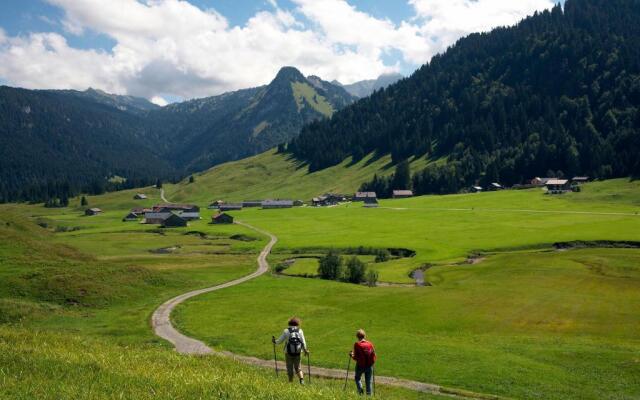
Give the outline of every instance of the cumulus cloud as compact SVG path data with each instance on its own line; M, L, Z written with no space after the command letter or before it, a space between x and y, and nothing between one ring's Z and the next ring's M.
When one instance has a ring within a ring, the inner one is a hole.
M108 51L72 48L63 35L55 33L32 33L25 36L7 37L0 29L0 77L15 85L33 88L65 88L84 89L90 86L111 92L143 96L163 104L162 94L187 98L205 96L267 83L283 65L294 65L306 73L347 83L398 70L402 66L418 66L465 34L514 23L528 14L552 6L549 0L407 0L415 12L414 18L397 24L387 19L379 19L359 10L345 0L293 0L293 9L282 9L275 0L267 0L271 9L258 12L241 26L231 26L225 17L212 9L202 9L184 0L45 0L65 11L61 23L68 35L84 35L88 30L108 36L117 44ZM392 64L385 63L385 54L392 51L402 56Z
M554 6L554 0L511 0L507 1L501 0L409 0L415 11L418 20L424 21L419 28L421 35L432 42L432 49L439 52L451 45L461 37L471 33L488 31L495 27L512 25L536 11L548 9Z

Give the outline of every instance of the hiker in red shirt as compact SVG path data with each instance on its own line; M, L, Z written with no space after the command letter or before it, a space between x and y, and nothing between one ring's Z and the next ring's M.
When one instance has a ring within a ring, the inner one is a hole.
M356 334L358 340L354 345L354 349L350 353L351 358L356 361L355 376L355 380L359 395L364 393L361 381L362 374L365 374L366 395L371 396L371 389L373 366L376 360L376 356L375 349L372 343L366 340L366 334L363 329L359 329Z

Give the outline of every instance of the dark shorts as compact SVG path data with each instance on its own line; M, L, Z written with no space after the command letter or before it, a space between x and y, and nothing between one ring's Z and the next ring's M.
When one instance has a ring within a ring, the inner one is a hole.
M301 355L291 355L287 353L285 353L285 357L286 363L287 373L289 376L293 376L295 370L295 374L300 372L301 360Z

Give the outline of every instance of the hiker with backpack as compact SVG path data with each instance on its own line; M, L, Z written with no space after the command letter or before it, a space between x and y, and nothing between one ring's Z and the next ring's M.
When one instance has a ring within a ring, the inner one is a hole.
M358 340L354 345L354 349L349 354L352 359L356 361L355 376L355 380L357 388L359 394L365 394L361 382L361 378L364 373L365 380L366 393L369 397L372 393L372 384L373 366L375 363L377 358L375 349L372 343L366 340L366 334L363 329L359 329L356 334Z
M293 317L288 322L288 326L283 332L279 338L272 337L272 343L277 344L284 343L284 348L287 372L290 383L293 381L294 371L299 378L300 384L304 385L304 374L301 365L301 353L304 352L308 357L309 353L303 331L300 328L300 321L297 317Z

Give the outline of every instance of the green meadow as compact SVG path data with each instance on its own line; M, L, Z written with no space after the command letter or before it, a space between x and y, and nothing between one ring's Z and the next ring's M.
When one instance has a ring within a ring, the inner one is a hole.
M282 374L277 380L271 372L248 366L221 357L188 357L177 355L169 345L155 336L150 327L149 319L155 308L169 298L195 288L206 287L234 279L254 271L256 255L266 242L265 238L246 228L236 225L209 225L211 212L204 209L202 220L191 223L188 228L164 229L120 220L133 206L147 206L159 201L159 192L147 187L148 201L132 201L134 190L89 198L90 206L104 208L104 214L85 218L76 198L73 206L65 209L46 209L41 206L0 205L0 399L58 399L63 398L102 399L125 398L145 399L208 398L243 399L333 399L352 398L352 389L345 393L340 382L316 380L307 388L288 385ZM383 399L435 399L439 397L379 385L378 392Z
M334 208L300 208L289 210L247 210L235 213L236 217L276 234L280 240L271 258L273 266L286 259L298 260L279 275L264 277L232 289L198 297L181 306L173 317L180 328L215 347L265 358L270 357L268 340L292 314L302 316L316 363L329 367L342 368L356 328L366 327L380 352L379 374L403 377L453 387L517 398L591 399L640 397L640 339L640 250L632 248L580 248L560 251L553 247L555 242L590 241L640 241L640 187L638 183L621 180L586 184L582 192L550 197L540 190L510 191L472 195L438 196L382 201L379 209L365 209L356 203ZM427 287L368 287L291 276L312 276L317 260L300 256L316 255L331 248L340 250L360 246L378 248L406 248L416 251L415 257L368 264L379 271L381 282L411 283L410 272L418 268L426 269ZM248 330L256 334L249 337L232 333ZM205 313L212 306L220 307L221 312ZM471 256L477 258L474 264L464 262Z
M640 316L640 250L633 248L589 248L591 241L640 241L640 184L625 179L587 184L582 192L553 197L537 189L382 201L378 209L365 209L358 203L329 208L304 207L285 210L249 209L233 213L234 217L277 235L279 240L269 260L273 268L286 260L296 260L280 274L273 273L236 287L194 298L178 308L173 317L179 329L218 348L268 359L273 356L269 338L281 330L288 316L301 315L310 345L314 365L344 369L355 329L365 327L380 353L377 374L412 379L460 389L524 399L623 399L640 397ZM270 151L252 160L222 165L196 177L196 183L165 184L166 196L173 201L195 202L202 207L203 219L184 228L164 229L121 220L131 207L149 206L160 201L159 189L148 188L88 197L89 206L103 208L104 214L85 218L77 198L68 209L47 209L39 205L0 205L0 398L303 398L349 398L338 381L318 381L306 388L286 385L282 376L217 357L185 357L177 355L168 344L154 336L148 321L154 309L167 299L193 289L206 287L248 274L256 268L255 258L267 239L240 225L211 225L207 202L219 198L238 200L268 197L308 198L328 190L352 192L366 174L387 172L385 159L335 167L350 171L346 176L337 170L312 174ZM361 246L370 249L400 248L415 251L415 256L375 263L373 254L358 256L389 285L372 288L316 279L317 258L332 248L347 253ZM436 398L403 390L380 387L380 398ZM428 287L412 287L411 271L423 268ZM554 242L584 241L584 247L559 251ZM149 200L133 201L136 191L148 194Z

